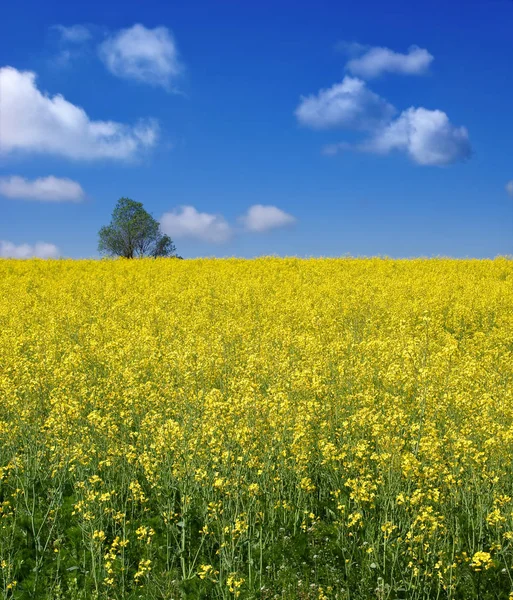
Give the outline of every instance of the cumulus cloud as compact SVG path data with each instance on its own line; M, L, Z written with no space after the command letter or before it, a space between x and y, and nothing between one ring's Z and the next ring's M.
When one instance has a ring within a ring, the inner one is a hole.
M362 80L355 77L346 76L341 83L337 83L329 88L320 90L317 94L313 94L302 98L300 103L295 112L296 117L301 124L316 129L324 129L336 127L341 127L349 129L371 130L390 119L395 114L395 108L383 98L369 89Z
M361 145L362 150L384 154L397 150L406 152L412 160L421 165L445 166L469 158L472 152L467 129L461 126L456 126L451 123L445 112L438 110L429 110L425 108L416 108L412 107L402 112L400 116L379 132L370 140Z
M245 215L240 218L240 220L248 231L255 232L261 232L290 225L296 222L295 217L272 205L265 205L257 204L250 207Z
M121 30L106 40L100 45L99 52L101 58L110 72L116 76L166 88L171 90L171 83L183 70L175 41L170 31L165 27L157 27L153 29L149 29L140 24L136 24L130 28Z
M317 129L339 127L360 130L372 130L391 119L396 111L393 106L377 94L368 89L364 81L346 75L341 83L336 84L327 89L321 89L318 94L302 97L300 103L295 112L296 117L301 124Z
M42 177L31 181L19 176L0 177L0 195L14 199L32 200L46 202L80 202L84 197L84 191L78 182L65 178L59 178L52 176Z
M69 102L62 95L48 96L37 89L35 72L21 71L11 67L2 67L0 71L0 154L6 154L17 151L55 154L74 159L132 159L143 150L156 144L158 133L157 123L153 120L142 121L133 126L111 121L92 121L83 109Z
M88 41L92 36L90 30L84 25L77 24L70 26L56 25L52 27L58 31L59 31L61 38L64 42L75 43L79 44Z
M323 149L324 155L334 155L341 151L348 150L355 150L386 155L395 150L405 152L415 162L420 165L445 166L467 159L472 155L472 150L467 129L461 126L456 126L451 123L445 112L438 110L431 110L411 107L401 113L401 115L386 126L376 131L372 137L359 143L353 144L346 142L326 145Z
M162 231L167 234L176 239L185 238L197 239L197 240L215 243L221 243L227 241L232 235L232 229L223 216L197 211L195 207L191 206L182 206L175 210L166 213L161 217L160 222Z
M393 73L407 75L421 75L427 72L434 57L428 51L414 45L409 48L407 53L399 53L385 47L373 47L369 49L362 55L348 61L346 69L353 74L365 79L369 79L377 77L385 73Z
M395 150L405 152L416 164L435 166L446 166L469 158L473 152L466 127L453 125L444 111L412 107L402 112L398 118L392 121L386 126L376 131L373 136L362 142L353 144L346 142L326 145L323 149L324 155L334 155L341 151L354 150L385 155Z
M513 197L513 180L511 180L506 184L505 188L508 194Z
M43 242L39 242L33 245L25 244L16 245L11 242L0 240L0 257L7 258L29 258L33 257L46 258L55 258L59 256L59 249L53 244Z
M345 141L325 145L322 151L325 155L334 155L341 151L350 150L387 154L395 150L405 152L416 164L425 165L444 166L469 158L473 152L466 127L453 125L444 111L412 106L396 116L397 111L391 104L368 88L363 78L372 78L386 72L406 74L423 74L428 68L434 58L428 51L417 46L411 46L406 54L397 53L387 48L365 47L357 43L339 43L340 50L351 56L345 68L361 77L347 76L342 81L327 89L321 89L317 94L302 98L294 113L300 123L318 129L339 127L344 129L366 131L368 136L358 143Z

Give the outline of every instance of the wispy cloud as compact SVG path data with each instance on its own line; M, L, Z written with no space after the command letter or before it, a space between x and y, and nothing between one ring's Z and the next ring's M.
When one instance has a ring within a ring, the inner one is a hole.
M21 244L17 245L11 242L0 240L0 257L7 258L29 258L33 257L46 258L54 258L58 257L60 253L58 248L53 244L42 242L38 242L34 245L28 244Z
M132 159L144 150L151 147L156 143L158 135L158 126L156 121L152 120L141 121L133 126L111 121L92 120L83 109L66 100L62 95L49 96L37 89L35 73L28 71L19 71L12 67L2 67L0 71L0 85L2 109L0 113L0 130L2 134L2 142L0 146L0 155L15 152L50 153L74 159L112 159L123 160Z
M509 180L511 181L508 181L505 187L506 191L509 195L513 197L513 180Z
M31 181L19 176L0 177L0 195L13 199L31 200L45 202L61 203L64 202L79 202L83 200L85 195L83 190L79 183L67 178L59 178L52 176L42 177Z
M411 46L406 53L399 53L385 47L372 47L366 50L361 56L353 58L346 63L346 69L354 75L367 79L375 78L385 73L392 73L406 75L421 75L426 73L434 58L427 50L416 46Z
M76 61L83 58L89 54L94 41L94 33L100 29L96 26L88 26L80 24L65 26L61 24L50 26L51 31L56 32L57 36L56 40L58 51L50 60L51 66L56 66L60 68L65 68L69 67Z
M334 46L335 51L342 53L350 57L355 57L360 56L372 47L355 41L349 41L343 40L337 42Z
M59 24L53 26L53 29L57 30L60 34L62 40L66 42L79 44L89 40L92 36L90 29L84 25L78 24L70 26L64 26Z
M140 82L163 87L168 90L172 90L172 85L175 79L182 73L183 69L173 35L166 27L157 27L153 29L149 29L140 24L136 24L130 28L122 30L112 35L99 46L99 54L109 71L116 76L127 79L132 79Z

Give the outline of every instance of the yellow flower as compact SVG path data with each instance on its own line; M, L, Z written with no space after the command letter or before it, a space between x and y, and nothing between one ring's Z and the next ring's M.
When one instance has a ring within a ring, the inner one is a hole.
M105 532L103 530L97 531L99 530L95 530L93 533L93 539L100 541L98 542L102 542L105 540L106 536Z
M489 525L494 526L506 520L504 516L501 513L499 508L497 508L487 515L486 520Z
M477 551L473 556L470 565L475 571L480 571L484 568L486 570L493 566L493 562L490 553L482 551Z
M219 571L215 569L212 565L208 564L201 564L197 575L202 579L208 579L216 583L216 577L219 573Z
M169 567L165 545L180 548L177 567L188 577L197 572L202 593L218 597L244 595L243 573L254 574L247 560L274 556L274 545L298 534L319 546L329 563L330 533L337 531L345 549L341 564L347 565L348 589L356 582L355 557L367 554L377 566L385 544L397 559L397 569L382 574L392 587L402 575L427 596L453 595L464 586L465 570L509 569L512 505L513 404L511 332L513 328L513 260L505 258L485 260L306 259L265 257L257 259L125 260L0 260L0 448L6 449L0 469L0 539L21 539L21 526L33 507L48 507L44 530L59 532L48 562L77 551L87 562L83 586L145 585L154 573L156 586ZM0 559L0 578L4 590L18 578L18 564L7 543ZM289 591L307 597L332 596L330 570L320 570L314 588ZM274 565L262 575L263 596L277 584ZM457 506L465 506L467 526L463 537L453 515ZM75 530L93 545L75 548ZM468 543L479 539L483 550L472 555ZM70 520L57 525L72 501ZM220 574L208 563L218 558Z
M136 573L134 575L134 580L138 581L140 579L149 573L152 569L151 564L152 561L149 559L141 559L139 562L138 569Z
M226 584L229 590L235 597L239 597L241 592L239 588L244 584L245 580L244 578L237 578L237 573L229 573L231 574L227 577Z

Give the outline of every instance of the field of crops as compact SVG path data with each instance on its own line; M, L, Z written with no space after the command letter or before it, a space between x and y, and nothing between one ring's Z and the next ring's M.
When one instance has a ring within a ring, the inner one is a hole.
M0 598L35 599L229 599L513 599L513 261L505 259L487 260L284 259L266 258L251 260L0 260Z

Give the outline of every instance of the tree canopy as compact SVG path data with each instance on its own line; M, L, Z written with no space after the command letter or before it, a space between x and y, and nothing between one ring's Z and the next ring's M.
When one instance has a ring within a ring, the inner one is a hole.
M107 226L102 227L99 232L99 240L98 249L100 253L112 256L118 256L126 258L143 257L147 256L154 257L176 256L176 248L170 237L160 231L159 223L144 209L142 203L124 197L119 199L112 214L111 223Z

